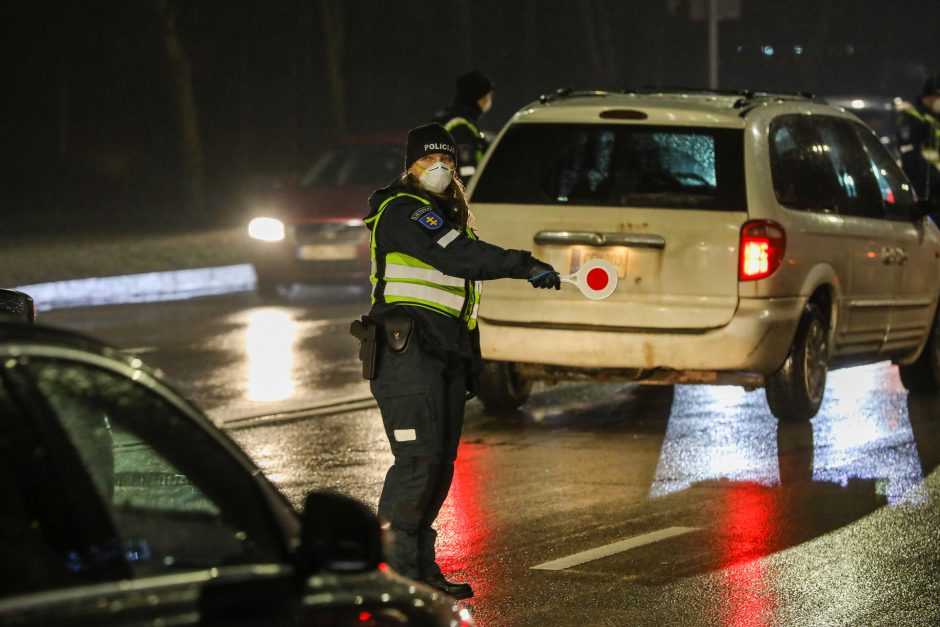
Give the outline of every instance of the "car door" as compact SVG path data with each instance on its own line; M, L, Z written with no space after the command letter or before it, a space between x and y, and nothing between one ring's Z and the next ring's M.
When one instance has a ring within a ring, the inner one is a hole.
M521 293L513 281L495 281L487 285L479 314L484 323L539 326L579 330L622 329L701 330L723 327L733 318L738 306L737 249L741 224L746 220L742 128L646 124L646 113L634 111L634 119L621 123L585 119L584 123L517 123L507 129L493 149L470 193L481 238L504 247L529 250L567 276L593 258L610 260L621 281L616 291L602 302L586 300L576 291L562 290L549 295ZM484 356L488 356L488 344L484 333Z
M801 118L818 134L819 141L806 147L821 154L833 194L831 198L832 210L842 218L842 224L832 243L831 257L837 261L843 288L843 301L840 305L842 321L836 328L834 352L849 359L866 360L879 353L885 341L893 303L893 289L900 276L899 266L891 263L893 232L885 214L878 186L865 151L850 122L842 118L820 115Z
M48 547L50 571L63 570L72 577L32 571L39 592L0 599L0 617L39 622L55 618L56 624L131 624L159 619L173 625L216 620L268 624L283 622L295 596L284 531L273 512L269 495L225 441L197 423L182 405L154 391L155 384L144 372L78 351L46 350L4 362L4 379L15 393L16 408L10 410L39 444L46 480L32 487L58 503L73 521L74 533Z
M859 125L853 125L866 149L893 234L891 262L898 267L899 277L894 285L892 309L888 334L883 352L890 356L908 354L918 349L931 328L938 290L938 255L940 251L935 230L927 220L913 218L915 201L911 186L890 154L873 134Z

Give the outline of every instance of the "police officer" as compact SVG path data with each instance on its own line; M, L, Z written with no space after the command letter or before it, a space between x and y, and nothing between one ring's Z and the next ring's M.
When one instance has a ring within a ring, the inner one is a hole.
M504 278L528 279L534 287L560 289L559 275L551 266L532 257L528 251L503 249L479 240L470 226L470 213L459 178L453 175L457 155L454 138L441 126L433 122L408 132L404 176L370 196L371 211L364 221L371 230L373 306L368 317L379 323L378 371L370 386L378 403L394 460L386 475L378 510L391 528L392 542L387 560L396 571L462 599L473 595L470 585L446 580L435 560L435 531L432 526L450 489L463 422L465 401L474 394L482 364L476 323L482 280Z
M471 70L459 76L456 80L456 95L449 107L435 115L435 120L451 133L456 143L458 174L465 183L476 173L477 167L487 148L488 144L477 125L479 118L491 109L493 96L493 82L479 70Z
M936 206L940 206L940 140L940 75L926 79L921 95L912 105L908 105L902 109L898 129L898 143L901 156L902 166L920 199L929 199Z

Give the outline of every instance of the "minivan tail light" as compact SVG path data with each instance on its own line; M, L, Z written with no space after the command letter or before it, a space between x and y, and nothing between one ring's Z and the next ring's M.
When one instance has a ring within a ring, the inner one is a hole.
M741 229L740 241L739 278L742 281L754 280L764 278L772 274L780 265L783 259L786 247L786 236L783 227L778 223L767 220L747 221Z

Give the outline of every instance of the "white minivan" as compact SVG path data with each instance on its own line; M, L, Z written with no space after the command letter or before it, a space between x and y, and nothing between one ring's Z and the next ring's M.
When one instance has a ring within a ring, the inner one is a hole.
M812 419L821 405L828 369L890 359L899 365L903 382L912 391L940 390L940 350L936 316L940 281L940 233L894 160L872 131L850 114L807 96L751 93L633 92L616 93L561 90L519 110L501 131L468 190L480 237L503 247L529 250L567 275L594 257L611 261L620 277L616 291L604 301L587 300L575 289L522 292L508 280L487 283L479 314L485 370L479 397L489 408L513 408L525 401L534 380L599 379L661 384L706 383L764 387L771 412L782 420Z

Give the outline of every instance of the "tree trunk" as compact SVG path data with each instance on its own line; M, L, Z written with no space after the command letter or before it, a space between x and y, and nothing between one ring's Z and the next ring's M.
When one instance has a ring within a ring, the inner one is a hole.
M173 92L174 105L178 115L179 127L179 143L184 174L184 190L187 207L197 221L205 223L208 219L205 201L203 153L190 66L189 61L177 28L177 16L175 8L168 0L149 0L148 4L157 16L166 54L167 67Z
M345 8L342 0L321 0L320 5L324 23L324 37L327 68L331 97L334 126L334 134L341 135L346 132L347 124L345 97L345 85L343 75L343 50L345 34Z

